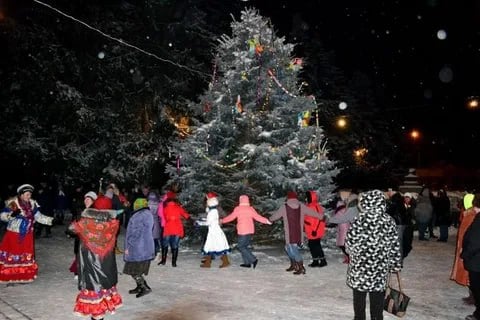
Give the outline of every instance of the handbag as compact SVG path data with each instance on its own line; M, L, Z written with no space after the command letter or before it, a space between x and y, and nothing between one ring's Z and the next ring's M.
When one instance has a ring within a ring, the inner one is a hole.
M398 272L396 273L398 282L398 290L392 287L390 282L391 276L389 275L388 283L387 288L385 292L384 305L384 310L398 317L403 317L406 313L407 307L410 299L403 291L401 285L400 277Z

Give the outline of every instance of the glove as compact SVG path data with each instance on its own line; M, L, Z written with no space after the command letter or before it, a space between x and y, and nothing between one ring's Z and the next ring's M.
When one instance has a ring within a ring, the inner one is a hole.
M19 214L20 216L21 210L19 209L17 209L13 211L10 216L13 218L17 217Z

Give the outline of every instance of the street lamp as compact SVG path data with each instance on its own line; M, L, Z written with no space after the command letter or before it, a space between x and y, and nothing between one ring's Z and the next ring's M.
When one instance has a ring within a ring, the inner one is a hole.
M419 145L416 145L416 141L420 138L420 133L418 130L414 129L410 131L410 137L413 139L414 143L417 153L417 168L419 168L421 163L420 149Z
M343 129L344 128L346 127L347 123L346 119L342 117L340 118L338 118L336 123L338 127Z
M467 108L471 109L475 109L479 107L480 103L478 98L476 97L470 97L467 102Z

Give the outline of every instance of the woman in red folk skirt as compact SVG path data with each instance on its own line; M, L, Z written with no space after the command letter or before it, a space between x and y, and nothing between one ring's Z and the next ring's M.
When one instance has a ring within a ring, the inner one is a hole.
M94 209L88 208L83 211L79 220L72 223L69 230L77 234L80 240L80 250L78 256L78 287L80 291L77 296L74 308L74 313L83 316L88 316L96 320L103 319L105 315L109 313L113 314L122 304L122 298L117 290L116 286L118 281L116 260L114 250L116 237L119 226L119 220L115 219L116 211L108 209L112 208L111 200L103 196L99 196L95 201L93 205Z
M35 222L51 226L53 218L44 215L40 213L38 204L31 197L35 187L28 184L23 184L17 190L17 196L7 201L7 206L0 214L0 220L7 223L7 230L0 244L0 283L7 283L7 285L18 283L24 283L33 282L37 276L38 270L38 266L35 260L33 228Z

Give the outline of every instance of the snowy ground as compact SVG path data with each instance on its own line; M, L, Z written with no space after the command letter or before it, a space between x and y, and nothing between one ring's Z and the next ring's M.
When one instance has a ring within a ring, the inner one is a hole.
M238 267L241 261L240 252L234 251L231 256L232 266L225 269L218 269L219 261L214 261L211 269L199 269L201 258L198 247L183 247L179 255L178 267L152 265L147 281L154 291L150 294L138 299L127 291L134 287L134 281L128 276L120 274L118 287L124 299L124 306L106 319L153 319L182 320L227 319L235 320L254 319L258 320L275 319L293 320L298 319L353 319L351 290L345 286L346 265L341 263L342 257L338 249L330 249L326 251L328 266L323 268L308 268L305 276L295 276L284 271L289 264L280 244L269 246L255 246L255 252L260 262L255 270ZM77 290L73 276L68 270L73 254L73 241L64 236L63 229L56 227L53 238L36 240L37 258L40 270L38 279L30 284L8 287L0 284L0 319L79 319L72 312ZM406 260L402 276L404 291L412 298L407 314L403 319L425 320L430 319L458 320L473 312L473 307L463 305L461 298L467 295L467 289L452 282L449 278L454 253L456 229L452 229L448 243L415 240L413 250ZM122 255L118 255L118 265L120 272L123 267ZM309 261L309 253L304 251L305 262ZM397 319L392 316L385 313L385 319Z

